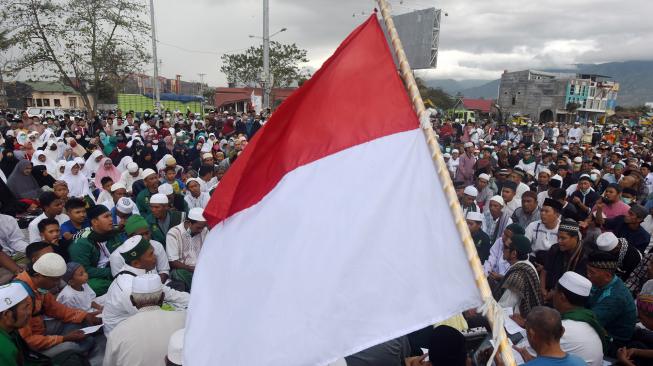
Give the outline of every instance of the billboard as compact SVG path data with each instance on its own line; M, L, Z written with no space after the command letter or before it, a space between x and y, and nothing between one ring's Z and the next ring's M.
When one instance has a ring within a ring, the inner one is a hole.
M441 9L428 8L394 16L392 17L400 39L409 62L412 69L434 69L437 65L437 61L439 41L440 23ZM392 48L384 22L381 22L391 50Z

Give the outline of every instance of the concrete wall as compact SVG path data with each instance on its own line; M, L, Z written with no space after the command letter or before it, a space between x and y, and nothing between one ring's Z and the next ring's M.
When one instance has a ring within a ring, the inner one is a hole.
M541 113L546 110L550 110L555 117L557 110L566 108L564 104L567 79L556 79L549 76L532 73L528 70L503 74L500 83L498 103L506 117L518 113L524 115L529 115L532 120L537 122ZM515 102L513 105L513 97Z
M82 110L85 109L82 97L76 94L66 93L42 92L34 91L32 94L32 106L35 107L53 108L70 109L78 109ZM43 103L39 106L36 102L35 99L41 99ZM43 99L49 100L49 106L44 105ZM60 102L60 106L55 106L55 99L58 99ZM92 105L93 101L93 97L89 95L89 99ZM71 103L71 98L75 98L75 104Z

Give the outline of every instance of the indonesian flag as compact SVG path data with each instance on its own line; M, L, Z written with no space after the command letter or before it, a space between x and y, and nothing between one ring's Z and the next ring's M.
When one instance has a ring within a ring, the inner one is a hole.
M348 37L318 72L279 107L267 124L255 136L219 184L204 213L212 228L204 243L194 277L185 338L184 365L244 365L289 366L321 365L442 320L481 304L481 299L426 143L375 14Z

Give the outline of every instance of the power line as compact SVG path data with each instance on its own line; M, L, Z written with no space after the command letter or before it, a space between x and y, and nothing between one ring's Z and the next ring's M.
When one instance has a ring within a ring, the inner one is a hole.
M239 49L229 50L221 52L210 51L196 50L190 49L172 44L164 42L157 40L157 43L167 46L175 48L186 52L193 53L201 54L220 55L236 52L243 51L249 48L249 47Z

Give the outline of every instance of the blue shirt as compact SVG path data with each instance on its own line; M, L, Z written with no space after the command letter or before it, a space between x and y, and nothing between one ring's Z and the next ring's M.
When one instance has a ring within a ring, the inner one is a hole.
M69 220L61 224L60 230L61 234L61 238L63 238L63 234L67 232L71 233L73 236L80 231L85 228L90 227L88 220L87 220L82 224L82 228L78 229L74 226L70 220Z
M548 366L552 365L561 366L587 366L586 362L580 358L574 355L568 354L565 357L561 358L548 357L544 356L540 356L524 364L524 366Z

